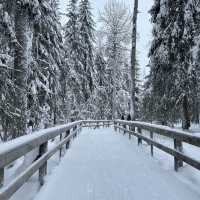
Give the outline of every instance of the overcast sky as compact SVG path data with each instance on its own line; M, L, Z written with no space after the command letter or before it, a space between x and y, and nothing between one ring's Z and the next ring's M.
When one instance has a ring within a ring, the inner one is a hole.
M148 64L148 58L147 56L150 45L151 37L151 31L152 27L150 21L150 16L148 13L153 3L153 0L139 0L139 10L140 12L138 18L138 30L139 36L138 40L139 62L141 70L141 78L145 78L144 77L147 73L148 70L144 67ZM98 16L99 10L103 9L104 6L107 1L108 0L91 0L92 7L93 9L93 13L96 19L98 19ZM60 0L60 7L62 12L65 12L67 7L68 1L69 0ZM126 0L127 3L130 7L132 10L133 6L134 0ZM65 19L63 17L62 22L63 24L65 20Z

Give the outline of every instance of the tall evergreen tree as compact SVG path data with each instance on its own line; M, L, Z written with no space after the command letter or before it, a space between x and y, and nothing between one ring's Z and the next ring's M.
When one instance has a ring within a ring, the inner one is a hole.
M35 19L39 14L38 10L39 8L39 2L34 0L35 1L18 0L15 4L14 19L15 33L17 42L14 48L14 69L13 78L15 86L15 90L14 105L15 106L17 115L14 121L15 127L14 134L15 132L16 136L26 133L27 121L27 106L28 84L28 69L30 62L30 58L32 47L32 41L33 23Z
M151 11L152 17L152 21L154 25L153 34L154 40L153 40L150 52L150 67L151 65L150 79L152 87L151 95L154 101L155 118L164 122L173 121L177 118L183 117L183 128L187 130L190 126L191 110L192 99L191 93L196 86L196 74L193 63L192 55L191 51L194 45L194 23L195 15L191 9L191 1L178 1L166 0L161 2L161 1L156 0ZM180 116L176 116L178 112Z
M194 37L194 46L192 50L192 54L194 67L196 72L197 79L195 80L197 81L196 84L197 87L193 88L196 90L193 90L193 109L192 107L193 113L193 122L198 123L199 123L200 104L200 84L199 86L200 81L199 76L200 78L200 22L199 24L200 16L200 3L197 1L190 1L188 4L188 10L192 10L192 15L189 15L193 17L193 30L195 30Z
M38 127L41 122L41 118L44 114L45 110L49 110L48 117L50 118L51 113L60 112L61 109L54 109L59 105L60 91L60 71L62 71L62 38L60 24L57 12L57 0L27 1L9 1L2 1L0 8L0 17L1 15L0 29L1 33L0 40L2 48L1 49L0 62L3 68L0 73L1 79L3 85L0 88L2 96L0 106L1 123L4 128L4 137L12 131L12 137L16 137L26 133L27 122L34 125L34 127ZM44 109L44 105L46 105L47 109Z
M2 127L3 132L1 136L0 134L2 140L5 141L7 140L12 131L11 130L13 126L13 121L12 121L15 117L15 109L13 101L13 97L15 92L14 85L14 83L12 79L13 67L13 52L12 50L13 46L16 42L16 38L14 29L13 16L13 6L13 1L7 1L3 0L5 1L1 1L0 6L0 47L1 45L0 54L0 106L0 123Z
M97 119L104 119L111 118L110 113L111 115L108 98L108 83L109 85L108 78L107 63L106 63L104 55L102 49L98 49L96 53L95 62L95 87L93 95L93 108L94 118Z
M81 48L80 61L82 65L83 69L82 73L83 73L82 87L84 98L84 102L87 104L88 99L90 98L94 88L94 82L93 78L94 74L94 48L95 36L94 38L95 25L91 11L91 7L90 2L89 0L81 0L80 3L79 7L78 22L80 38L80 42L81 42L80 46Z
M67 12L68 20L65 26L65 62L68 69L68 87L71 92L69 99L71 101L70 105L74 104L73 107L73 118L86 118L90 116L91 110L90 105L92 100L91 99L94 88L94 82L93 78L94 74L94 44L95 40L94 33L94 24L93 17L91 11L90 3L88 0L84 0L80 1L79 7L77 7L77 0L70 0Z
M67 81L66 84L66 91L70 91L66 97L71 109L67 111L69 111L69 117L76 118L78 118L80 114L80 108L84 101L82 86L83 74L83 68L80 59L80 50L81 52L80 41L79 31L78 20L78 13L77 0L70 0L69 3L67 10L67 16L68 20L64 28L64 41L65 55L65 59L66 73L65 71Z
M32 58L33 56L32 62L30 66L29 81L29 111L30 119L34 121L34 126L37 127L42 124L44 120L42 116L44 116L44 112L48 112L45 115L45 124L50 123L54 124L58 123L62 115L60 107L62 105L61 96L61 75L64 70L63 67L63 48L61 30L61 26L59 21L58 10L58 4L57 0L44 0L40 2L40 12L42 17L37 19L34 24L33 41Z

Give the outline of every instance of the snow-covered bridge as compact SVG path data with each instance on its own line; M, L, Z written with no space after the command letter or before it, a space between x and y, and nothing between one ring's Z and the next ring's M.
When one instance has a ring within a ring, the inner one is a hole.
M82 200L146 200L182 200L189 199L196 200L200 198L197 194L174 176L174 174L164 170L147 154L139 148L131 141L119 134L117 134L111 129L100 129L93 131L89 130L85 130L74 143L71 148L62 161L60 165L49 179L48 183L43 187L36 200L53 200L57 199Z
M46 162L58 149L60 157L63 151L62 146L68 144L67 142L77 135L77 130L80 131L81 125L86 126L95 126L95 129L84 128L72 143L59 164L47 179L44 185L39 191L34 200L63 200L67 199L72 200L130 200L147 200L184 200L188 199L195 200L200 200L200 194L193 186L182 179L171 169L167 170L161 166L156 160L150 156L148 148L151 147L151 152L153 155L153 145L172 155L175 155L175 168L178 169L182 164L179 160L186 162L196 168L199 169L199 162L189 156L179 152L180 140L191 144L195 141L194 145L198 146L200 138L187 134L184 132L158 126L153 126L143 123L135 122L134 126L139 128L135 132L136 136L140 136L138 141L135 137L130 138L124 136L124 128L128 131L131 122L126 122L118 121L114 123L118 131L114 130L113 126L105 128L105 126L112 122L104 122L104 127L99 129L100 122L77 122L67 125L45 130L33 135L18 139L18 142L11 142L4 145L0 149L0 168L11 162L39 144L40 144L40 158L34 162L18 177L0 189L0 200L9 199L16 190L31 176L39 169L40 184L43 184L44 176L46 173ZM161 142L154 138L152 133L147 137L148 132L141 134L141 129L145 129L151 131L156 131L164 136L167 132L169 136L173 133L173 140L168 140L169 143L178 139L179 143L175 142L175 149L165 144L155 145ZM47 141L63 132L63 131L73 129L70 135L65 135L62 140L48 151L44 145L44 141ZM146 143L138 148L138 143L141 144L142 140L147 140L149 144ZM14 200L20 198L15 195L11 198ZM18 149L19 155L13 153L13 151ZM167 160L163 161L173 163L173 160ZM131 136L135 133L130 130ZM20 196L23 200L28 198ZM30 141L32 141L32 146L30 146ZM167 152L170 148L172 152ZM121 132L119 133L120 126Z

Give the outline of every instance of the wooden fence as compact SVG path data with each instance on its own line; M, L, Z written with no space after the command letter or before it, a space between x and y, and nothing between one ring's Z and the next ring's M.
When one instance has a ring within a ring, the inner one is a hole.
M85 120L83 121L78 121L64 125L59 126L42 130L34 133L30 135L24 136L6 143L0 145L0 151L0 200L6 200L10 198L20 187L24 185L27 180L34 174L39 170L39 180L41 187L44 183L44 177L47 173L47 161L58 151L60 152L59 155L61 158L63 147L68 148L70 140L76 136L80 132L82 127L103 126L109 126L113 123L112 121L100 120L93 121ZM25 155L36 148L39 148L39 154L36 160L24 171L12 181L6 185L4 185L4 168L14 161ZM52 149L48 150L48 142L58 136L60 136L60 142Z
M138 140L138 145L142 144L142 140L143 141L147 142L150 146L152 157L154 152L154 147L155 147L173 156L174 158L174 167L177 172L179 167L183 166L183 162L188 164L199 170L200 170L200 161L195 159L188 155L184 154L183 149L183 142L195 146L200 147L200 138L183 131L174 129L167 127L163 126L155 125L148 123L132 121L117 120L113 121L103 120L81 120L83 121L78 121L64 125L59 126L42 130L34 133L30 135L24 136L6 143L0 145L0 200L6 200L10 198L32 175L39 171L39 180L41 187L44 183L44 178L47 173L47 162L55 153L59 151L59 157L61 157L63 148L68 149L70 140L75 137L81 131L82 127L101 127L99 126L108 127L114 123L115 130L120 130L124 132L129 134L129 138L136 136ZM37 148L39 149L39 154L36 160L29 166L18 176L8 184L4 185L4 171L6 167L14 161L24 156L28 153ZM155 140L155 135L159 135L167 137L173 140L174 145L171 147L162 144ZM48 141L60 136L60 142L54 147L48 151Z
M142 144L142 140L143 141L147 142L150 146L151 153L152 157L154 152L153 149L155 147L169 154L174 157L174 169L178 172L178 168L182 167L184 162L197 169L200 170L200 160L197 160L188 155L184 154L183 149L183 143L185 143L198 147L200 147L200 137L194 136L191 134L184 131L174 129L169 127L157 125L155 125L148 123L143 122L131 121L116 120L114 123L115 130L120 130L124 132L129 134L129 138L131 138L131 136L136 136L138 140L138 145ZM173 140L174 146L173 144L173 148L160 143L159 142L154 140L155 134L159 135L164 136Z

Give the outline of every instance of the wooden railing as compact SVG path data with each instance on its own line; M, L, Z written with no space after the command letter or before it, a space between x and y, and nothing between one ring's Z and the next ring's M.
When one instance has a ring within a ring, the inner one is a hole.
M61 157L63 147L65 146L66 149L68 149L70 140L76 136L80 132L82 127L101 126L109 126L114 122L110 121L103 120L93 121L89 121L85 120L83 121L78 121L64 125L59 126L42 130L34 133L30 135L24 136L6 143L0 145L0 151L0 200L6 200L10 198L29 178L39 170L39 180L41 187L44 183L44 177L47 173L47 161L58 151L60 151L59 156ZM13 180L9 184L4 185L4 168L14 161L25 155L36 148L39 148L39 154L37 158L29 167ZM48 141L55 138L55 137L60 136L60 142L52 149L48 150Z
M113 123L113 121L111 120L86 120L82 122L84 123L82 127L98 127L96 128L101 127L110 127Z
M183 149L183 143L185 143L198 147L200 147L200 137L194 136L191 134L184 131L174 129L169 127L157 125L154 125L149 123L133 121L129 121L115 120L114 123L115 130L120 130L124 132L129 134L129 138L131 138L131 136L136 136L138 140L138 145L142 144L142 140L143 141L147 142L150 146L151 152L152 157L154 152L153 149L155 147L169 154L174 157L174 169L178 172L178 168L182 167L184 162L197 169L200 170L200 159L198 160L195 159L188 155L184 154ZM173 140L174 146L173 148L162 144L154 139L155 135L157 135L164 136Z
M120 130L124 132L129 134L129 137L136 136L138 140L138 145L142 144L142 140L143 141L147 142L150 146L152 157L154 152L154 147L155 147L173 156L174 158L174 167L177 172L179 167L183 166L183 162L188 164L199 170L200 170L200 161L193 158L188 155L184 154L183 149L183 142L195 146L200 147L200 138L183 131L174 129L168 127L150 124L150 123L126 121L118 120L113 121L99 120L81 120L83 121L78 121L64 125L59 126L42 130L34 133L30 135L24 136L6 143L0 145L0 200L6 200L10 198L32 175L39 171L39 179L40 185L44 185L44 178L47 172L47 162L55 153L59 151L59 157L61 157L63 148L68 149L70 140L75 137L81 131L82 127L99 127L101 126L106 127L110 126L114 123L115 130ZM29 166L18 176L8 184L4 185L4 169L10 164L14 161L25 155L36 148L40 149L39 150L39 154L36 160ZM174 147L170 147L160 143L155 140L155 135L165 136L173 140ZM48 151L48 141L53 139L60 136L60 142L55 146Z

